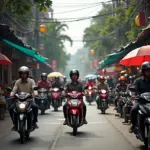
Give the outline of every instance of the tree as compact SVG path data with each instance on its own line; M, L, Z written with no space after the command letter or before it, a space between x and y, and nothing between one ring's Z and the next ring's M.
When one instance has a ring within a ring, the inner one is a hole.
M135 22L135 17L137 14L135 13L131 18L131 14L134 12L135 8L133 4L135 4L135 0L133 0L129 3L132 5L129 5L128 9L117 8L115 11L116 11L116 15L107 15L100 17L95 18L92 20L92 24L90 27L86 28L84 32L84 36L85 46L87 46L91 48L91 49L95 49L96 55L97 56L99 60L103 60L106 55L112 52L112 49L117 48L119 49L120 47L125 45L131 40L137 37L137 35L141 29L140 27L136 27ZM112 12L112 4L105 4L98 14L99 15L110 13Z
M1 4L2 9L1 7L2 12L4 12L10 10L11 10L13 14L20 16L22 16L26 14L26 13L31 11L33 8L34 4L36 5L39 10L40 11L44 11L51 6L52 2L51 0L33 0L35 2L32 2L32 0L3 0L1 2L2 6Z
M57 23L53 23L55 24L48 24L47 26L47 30L45 36L44 34L44 38L41 39L43 43L45 48L44 50L45 56L49 58L49 62L50 64L52 60L56 60L57 62L57 67L60 68L65 69L66 65L67 65L67 61L70 59L70 55L65 52L64 40L65 41L69 41L72 46L72 39L68 36L64 34L62 34L62 31L64 31L69 27L65 24Z

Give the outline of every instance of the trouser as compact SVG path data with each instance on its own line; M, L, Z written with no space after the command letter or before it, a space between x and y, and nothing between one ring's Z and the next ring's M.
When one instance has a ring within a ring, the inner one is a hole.
M67 104L66 102L63 106L64 119L65 118L67 118ZM85 103L83 101L83 117L86 118L86 113L87 111Z
M119 98L115 98L114 102L116 109L118 106L117 105L118 99Z
M14 110L16 106L15 102L16 101L12 102L11 106L9 108L9 113L14 125L15 125L17 120L16 115L15 115L13 110ZM35 100L31 101L31 107L33 112L34 120L32 120L36 123L38 121L37 117L38 119L38 107L34 101Z
M139 108L139 104L137 103L135 103L132 108L131 111L131 121L133 126L135 126L137 123L137 117Z
M128 121L126 116L128 112L128 107L126 103L123 107L123 114L125 121Z

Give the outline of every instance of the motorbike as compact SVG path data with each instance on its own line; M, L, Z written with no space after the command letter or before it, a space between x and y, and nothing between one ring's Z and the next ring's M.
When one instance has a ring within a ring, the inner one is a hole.
M91 104L96 98L96 94L94 90L94 88L93 88L90 86L89 86L86 92L86 100L89 104L90 106Z
M125 122L128 122L130 119L131 118L130 115L133 104L134 106L135 101L135 97L132 92L129 91L129 97L128 95L127 100L125 106L126 104L126 110L124 116Z
M108 107L108 92L105 90L103 89L99 91L99 98L100 96L99 100L99 104L100 106L99 107L102 113L102 114L106 114L105 113ZM101 102L100 103L100 101L101 101Z
M16 106L14 110L14 115L16 115L16 123L17 131L20 135L20 140L22 144L25 142L25 139L28 139L30 135L31 132L35 130L34 126L33 125L33 114L31 106L32 96L31 94L23 92L22 92L18 94L15 94L14 99L15 97L16 102L15 104Z
M138 100L139 106L138 116L137 119L138 117L137 122L137 127L135 131L134 132L135 136L136 134L137 139L142 140L140 141L144 142L145 146L147 150L150 150L150 93L148 92L149 93L145 93L141 94Z
M120 117L123 117L123 108L126 103L128 99L127 100L128 94L128 92L124 91L120 91L119 94L119 96L117 104L118 110L117 108L119 115L120 113Z
M46 110L50 108L50 104L48 98L48 90L44 88L40 88L39 90L38 88L38 95L35 100L37 105L38 105L40 112L41 110L41 115L44 115Z
M67 120L67 125L73 128L73 135L75 136L77 133L78 128L83 125L84 118L83 115L83 93L75 91L71 91L73 92L67 93L66 98L67 96L67 115L66 122Z
M54 109L54 111L58 111L58 109L61 105L62 107L62 101L61 90L63 90L58 88L54 88L52 89L51 90L51 96L52 100L51 104Z

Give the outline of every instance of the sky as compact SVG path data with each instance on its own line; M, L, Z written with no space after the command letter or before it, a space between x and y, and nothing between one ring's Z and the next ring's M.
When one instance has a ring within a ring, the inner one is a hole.
M54 11L54 18L58 19L59 20L66 20L72 18L79 18L92 16L97 15L98 11L102 8L102 3L99 2L105 2L109 0L74 0L76 1L68 0L53 0L53 4L52 7ZM84 31L86 27L90 26L91 22L91 19L86 19L88 20L84 20L75 22L66 22L69 28L65 33L65 34L69 35L72 39L73 40L81 40L83 39ZM68 53L72 54L76 53L77 50L83 47L83 43L81 42L74 42L72 47L71 48L69 42L65 42L66 50ZM78 11L72 11L75 10L76 10ZM79 10L76 9L81 9Z

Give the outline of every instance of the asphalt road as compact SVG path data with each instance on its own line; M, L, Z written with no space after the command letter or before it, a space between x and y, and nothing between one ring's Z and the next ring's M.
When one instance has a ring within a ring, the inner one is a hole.
M84 127L79 128L79 132L75 138L72 134L72 130L71 128L67 126L63 126L62 123L64 119L63 118L62 108L61 107L59 112L47 111L47 113L43 116L39 116L39 120L38 124L40 128L32 133L29 140L24 145L20 144L19 137L19 135L15 132L11 132L0 139L0 150L135 150L135 149L121 133L110 123L105 115L100 114L100 111L96 109L96 105L94 103L91 107L87 105L88 110L87 115L88 124L83 126ZM105 114L108 115L113 115L111 114Z

